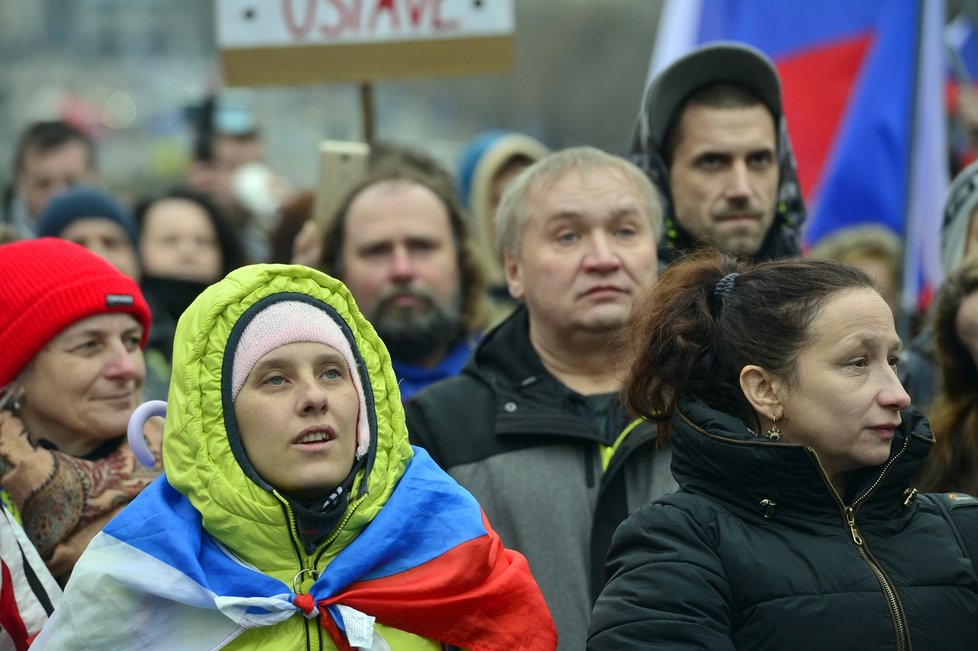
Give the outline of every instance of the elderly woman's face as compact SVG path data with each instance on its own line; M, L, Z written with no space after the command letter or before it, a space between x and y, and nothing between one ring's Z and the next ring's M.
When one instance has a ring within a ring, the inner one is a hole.
M24 373L21 416L33 440L45 438L70 455L83 456L95 450L102 442L125 434L130 415L138 404L146 368L140 344L143 328L131 315L117 313L97 315L78 321L49 342L34 358Z

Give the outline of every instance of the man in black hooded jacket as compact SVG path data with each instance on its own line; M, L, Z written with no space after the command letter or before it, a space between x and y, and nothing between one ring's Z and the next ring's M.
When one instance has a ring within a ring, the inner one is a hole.
M659 247L659 262L666 265L684 253L702 246L712 246L732 254L759 260L800 256L799 235L805 214L783 111L779 76L772 62L761 52L744 44L719 42L699 48L671 64L652 80L633 140L633 160L646 171L658 189L664 205L665 228Z

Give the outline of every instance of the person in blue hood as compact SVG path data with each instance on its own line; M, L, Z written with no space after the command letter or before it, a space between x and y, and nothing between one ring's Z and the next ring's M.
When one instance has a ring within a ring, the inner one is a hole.
M509 313L517 304L509 293L496 243L495 214L505 188L521 172L551 152L545 145L528 135L504 130L491 130L478 136L467 143L460 156L458 172L459 182L459 193L472 221L472 232L480 248L486 270L490 306L494 317L502 317Z

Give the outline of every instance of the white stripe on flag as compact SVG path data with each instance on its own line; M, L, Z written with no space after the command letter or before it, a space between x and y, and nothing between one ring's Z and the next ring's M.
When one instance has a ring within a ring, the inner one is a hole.
M171 566L104 533L100 533L93 540L73 572L62 603L44 629L31 650L70 649L74 651L122 651L127 650L220 649L249 627L271 625L297 613L296 609L288 600L288 594L261 598L219 597Z
M666 0L661 12L645 84L646 91L653 78L672 61L689 51L697 44L702 8L702 0Z
M941 280L940 241L944 197L948 187L946 121L943 102L943 73L944 57L942 40L943 2L925 2L922 7L914 127L905 235L904 279L901 306L906 314L913 314L917 312L921 282L936 290Z

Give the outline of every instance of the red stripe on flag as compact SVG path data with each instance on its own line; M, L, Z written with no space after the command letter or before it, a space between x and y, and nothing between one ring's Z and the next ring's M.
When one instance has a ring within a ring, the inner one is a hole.
M504 548L483 514L483 520L488 534L461 544L429 562L392 576L355 583L341 594L319 603L340 603L375 617L378 623L472 651L501 651L515 649L531 651L552 651L556 646L556 631L543 597L530 572L526 559L520 553Z
M799 179L805 200L810 202L813 189L817 188L860 69L871 40L870 36L866 35L792 55L778 58L776 64L782 79L784 108L792 143L798 166Z

